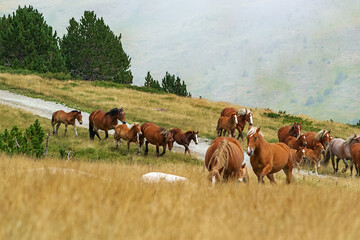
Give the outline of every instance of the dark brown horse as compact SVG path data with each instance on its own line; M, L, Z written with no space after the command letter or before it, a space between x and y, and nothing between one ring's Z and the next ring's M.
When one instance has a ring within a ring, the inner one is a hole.
M212 143L206 152L205 159L205 165L209 172L208 178L209 178L213 185L218 181L226 180L229 178L237 179L241 182L244 181L245 183L249 181L249 178L245 163L244 163L244 154L240 144L236 139L227 137L217 137Z
M130 127L130 128L125 124L120 124L115 127L114 140L115 138L115 147L118 148L118 142L122 143L121 142L121 139L123 139L127 141L127 148L129 152L130 147L130 143L133 142L137 144L138 146L138 155L140 154L139 135L140 133L141 135L141 128L139 123L133 123Z
M53 129L53 135L56 133L57 136L58 134L58 130L61 124L61 123L65 124L65 131L64 135L66 135L68 125L72 125L74 127L75 135L78 136L78 133L77 133L75 120L77 119L80 124L82 124L82 116L81 111L74 110L68 113L67 113L62 110L58 110L52 114L52 118L51 122ZM56 123L57 124L56 128L56 132L54 127Z
M296 138L301 135L301 123L294 122L292 126L284 126L280 128L279 128L278 132L278 136L279 142L281 142L285 143L285 141L287 138L287 137L291 136Z
M156 146L156 154L158 157L164 155L166 151L166 145L168 145L169 152L170 151L171 151L173 143L173 138L171 133L167 129L160 127L159 127L153 123L149 122L147 122L141 125L141 127L142 133L139 138L140 142L140 149L143 144L145 138L145 155L149 154L148 153L148 144L150 143ZM163 147L163 151L160 156L159 151L159 147L161 146Z
M359 177L360 177L360 143L356 143L352 145L351 152L352 159L353 163L355 165L356 173L357 171L356 176Z
M169 130L172 135L175 142L176 141L177 144L182 145L185 147L185 155L187 151L191 157L191 154L189 148L189 146L192 139L195 144L198 144L198 132L200 131L192 131L190 130L184 133L178 128L173 128Z
M217 132L218 136L222 136L221 135L222 130L224 130L224 137L226 133L231 133L231 136L234 137L234 132L238 124L237 117L236 113L234 113L229 116L220 116L217 126Z
M114 129L118 125L118 121L119 119L122 123L126 123L125 117L125 113L123 109L124 108L115 108L107 112L105 112L101 110L96 110L91 113L89 117L89 130L90 140L94 140L95 135L101 140L100 136L99 135L98 130L104 130L105 132L105 139L109 138L108 137L108 130Z
M286 176L286 182L291 184L292 178L292 173L293 163L291 154L290 149L285 143L270 143L265 140L260 132L260 127L258 128L252 127L249 131L247 135L247 146L248 144L247 152L250 157L250 162L252 166L254 172L258 178L258 183L264 183L263 177L267 176L271 183L275 183L275 180L273 174L281 170L283 170Z
M221 112L221 116L228 116L228 117L235 113L237 114L237 118L238 122L236 128L238 130L238 134L237 138L238 140L240 136L243 141L243 135L242 133L247 122L248 122L251 127L253 124L253 114L251 109L246 109L246 108L238 110L238 111L234 108L224 108ZM226 133L225 131L224 136ZM221 131L220 134L221 136Z
M296 138L292 136L287 137L285 141L285 142L289 147L289 148L298 150L300 147L304 147L308 144L307 143L306 139L305 134L302 134Z

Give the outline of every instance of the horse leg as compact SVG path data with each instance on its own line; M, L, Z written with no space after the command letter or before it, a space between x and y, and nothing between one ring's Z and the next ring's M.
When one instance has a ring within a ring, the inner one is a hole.
M160 156L159 151L159 145L157 143L156 148L156 154L158 158Z
M243 142L243 133L239 130L237 131L239 131L237 139L238 141L240 136Z
M274 178L273 174L268 174L266 175L267 177L270 181L270 183L275 184L276 184L276 182Z
M69 125L65 124L65 129L64 136L66 136L67 130L67 126Z
M105 136L104 140L108 138L109 134L108 136L108 130L105 130Z
M128 153L130 152L130 141L127 141L127 145Z
M78 135L75 123L73 125L76 137L78 137Z
M55 124L57 123L53 122L51 123L52 125L53 131L53 135L55 135Z
M147 155L148 153L148 145L149 143L146 139L145 144L145 153L143 154Z
M115 148L118 149L118 139L115 139Z
M160 156L163 156L165 154L166 150L166 142L163 146L163 151Z
M350 166L350 176L352 176L353 168L353 161L351 161Z
M101 139L101 138L99 134L97 129L94 128L95 135L97 136L100 141Z
M56 135L58 135L58 130L61 124L61 122L58 122L56 128Z
M264 176L265 176L271 172L272 166L271 164L267 164L262 170L258 177L258 182L260 183L264 183L264 179L263 181Z
M340 160L340 158L336 157L336 159L335 164L336 164L334 173L336 173L338 170L338 163Z
M349 166L346 159L344 158L342 158L343 163L344 161L345 166L346 167L342 169L342 173L345 173L347 170Z
M318 175L318 170L317 172L318 167L318 165L317 167L318 163L316 160L314 163L315 173L317 177Z

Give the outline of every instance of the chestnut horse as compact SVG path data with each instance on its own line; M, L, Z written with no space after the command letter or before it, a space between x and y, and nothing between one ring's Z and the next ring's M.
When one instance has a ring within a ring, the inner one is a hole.
M308 176L310 171L309 170L311 163L315 164L314 165L316 176L318 176L318 172L317 170L319 166L320 168L321 154L324 154L325 152L323 145L321 143L317 143L315 146L314 150L307 148L305 148L305 157L307 161Z
M105 139L109 138L108 137L108 130L114 129L118 125L118 121L119 119L122 123L126 123L125 117L125 113L123 109L124 108L115 108L105 113L104 111L100 110L96 110L91 113L89 117L89 131L90 139L94 141L95 134L101 141L101 139L98 132L99 129L105 131Z
M251 110L252 109L246 109L246 108L238 110L238 111L234 108L224 108L221 112L221 116L230 116L234 113L236 113L238 122L236 128L238 131L238 135L237 139L239 139L240 136L243 141L243 135L242 133L246 124L247 121L251 127L253 124L253 114ZM224 135L226 134L225 132Z
M278 136L279 142L281 142L285 143L286 138L290 136L295 137L297 137L301 135L301 123L294 122L292 126L284 126L279 128L278 132Z
M298 150L300 147L304 147L308 144L307 143L306 139L305 134L302 134L297 137L299 138L296 138L292 136L287 137L285 141L285 145L286 143L289 147L289 148Z
M291 149L290 148L293 161L293 164L296 165L299 173L300 171L302 163L303 164L305 157L305 149L303 147L299 147L299 149Z
M228 137L217 137L212 143L209 147L206 152L205 159L204 163L209 172L208 178L214 186L217 181L228 180L228 178L236 179L240 182L244 181L245 183L249 181L249 178L246 166L244 162L244 153L239 142L236 139Z
M237 126L238 122L237 118L236 113L234 113L229 116L220 116L217 126L217 132L218 136L222 136L221 135L222 130L224 130L224 137L227 131L227 136L230 132L231 134L231 136L234 137L234 132Z
M356 143L352 145L351 152L352 159L353 163L355 165L356 173L357 171L356 176L359 177L360 177L360 143Z
M351 152L351 148L354 143L359 143L360 141L360 136L355 134L352 136L348 137L346 141L340 138L335 138L329 143L327 148L326 151L325 159L324 163L327 165L329 161L330 157L332 161L332 164L335 174L338 170L338 163L340 159L344 162L346 168L342 169L343 173L347 171L348 165L347 161L345 160L352 160ZM336 168L334 159L335 155L337 157L336 164ZM352 174L352 163L351 165L351 176Z
M121 142L121 139L123 139L127 141L127 148L129 153L130 147L130 143L133 142L137 144L138 146L138 150L137 154L139 155L140 153L139 136L141 133L141 128L139 123L133 123L130 127L130 128L125 124L120 124L115 127L114 140L115 138L115 144L116 150L118 147L118 142L122 143Z
M75 134L77 138L78 134L79 133L77 133L75 120L77 119L80 124L82 124L82 116L81 111L74 110L68 113L67 113L62 110L58 110L52 114L52 118L51 122L53 129L53 135L56 133L57 136L58 134L58 130L61 124L61 123L65 124L65 131L64 135L66 135L68 125L72 125L74 128ZM56 123L57 124L56 128L56 132L54 127Z
M198 132L200 131L192 131L190 130L184 133L178 128L174 128L170 129L170 131L171 135L172 134L174 141L180 145L183 145L185 148L185 155L187 151L188 152L191 158L191 152L190 154L189 146L192 139L197 146L198 142Z
M292 173L293 163L291 154L290 149L285 143L270 143L265 140L260 132L260 128L251 127L247 135L247 153L250 157L250 162L252 166L253 170L255 174L258 178L258 183L264 183L263 176L267 176L271 183L275 183L275 180L273 174L281 170L283 170L286 176L286 182L291 184L292 180Z
M150 143L156 145L156 154L158 157L164 155L166 151L166 145L168 145L169 152L170 151L171 151L173 143L173 138L171 133L167 129L159 127L153 123L149 122L147 122L141 125L141 129L142 133L139 138L140 144L140 149L143 144L145 138L145 155L149 154L148 153L148 144ZM163 151L160 156L159 154L159 147L163 145Z
M329 131L328 131L324 129L322 131L321 129L318 133L312 132L306 132L305 135L307 143L307 147L311 149L314 149L317 143L321 143L325 149L326 147L330 141L330 134L331 130Z

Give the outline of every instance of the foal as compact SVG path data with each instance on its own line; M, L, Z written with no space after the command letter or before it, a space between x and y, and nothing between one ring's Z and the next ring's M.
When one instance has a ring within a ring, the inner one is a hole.
M173 128L171 129L170 130L171 135L172 134L174 141L180 145L183 145L185 148L185 155L187 151L188 152L191 158L191 152L190 154L189 146L192 139L197 146L198 142L198 132L200 131L195 132L190 130L184 133L178 128Z
M130 128L125 124L120 124L115 127L114 140L115 138L115 144L116 150L118 147L118 142L122 143L121 142L121 139L123 139L127 141L127 145L128 153L130 148L130 143L133 142L137 144L138 146L138 150L137 154L140 155L139 135L141 134L141 129L139 123L133 123L130 127Z
M53 129L53 135L58 135L58 130L61 124L61 123L65 124L65 131L64 135L66 135L68 125L72 125L74 128L75 134L77 138L78 134L76 128L75 120L77 119L80 124L82 124L82 118L81 111L74 110L68 113L67 113L62 110L58 110L52 114L52 118L51 122ZM56 133L55 130L55 124L57 124L56 129Z
M308 172L308 176L310 171L309 172L310 164L312 163L314 164L316 176L318 176L318 173L317 168L320 166L321 154L324 154L325 152L323 145L321 143L317 143L314 149L314 150L306 148L305 149L305 157L307 160Z
M290 149L291 151L293 162L294 166L295 164L298 170L299 173L300 171L300 165L302 165L305 157L305 149L301 147L297 150L298 149Z
M217 133L219 137L221 135L221 131L223 130L225 131L224 134L224 136L226 131L228 136L229 133L231 133L231 136L234 137L234 130L235 130L238 123L236 112L230 115L232 116L221 116L218 121L217 128Z

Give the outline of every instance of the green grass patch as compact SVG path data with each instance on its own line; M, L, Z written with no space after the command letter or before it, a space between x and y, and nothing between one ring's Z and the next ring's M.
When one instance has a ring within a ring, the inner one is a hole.
M158 90L153 88L150 88L142 86L137 86L125 84L121 84L112 82L104 81L96 81L92 83L93 86L109 88L124 89L130 89L145 92L150 93L163 94L167 94L166 92L162 90Z

